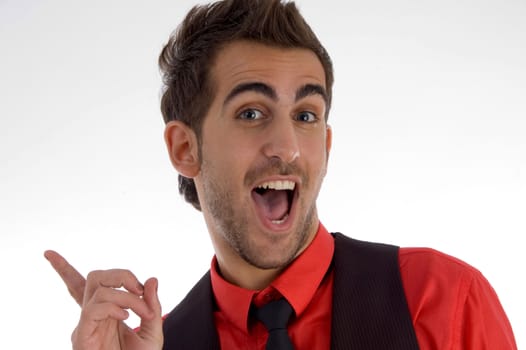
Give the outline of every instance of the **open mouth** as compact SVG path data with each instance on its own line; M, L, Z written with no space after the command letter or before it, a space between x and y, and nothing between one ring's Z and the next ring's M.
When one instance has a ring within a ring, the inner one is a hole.
M260 216L273 225L280 225L286 222L290 214L294 199L296 190L296 184L294 181L286 180L277 180L273 181L268 181L259 185L252 190L252 197L255 203Z

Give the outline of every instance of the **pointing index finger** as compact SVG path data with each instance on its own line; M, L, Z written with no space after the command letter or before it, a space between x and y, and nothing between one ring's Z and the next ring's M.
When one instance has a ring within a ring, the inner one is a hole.
M70 294L79 305L82 305L86 280L72 265L68 263L66 259L56 252L52 250L47 250L44 254L45 257L50 263L55 270L60 276L66 285Z

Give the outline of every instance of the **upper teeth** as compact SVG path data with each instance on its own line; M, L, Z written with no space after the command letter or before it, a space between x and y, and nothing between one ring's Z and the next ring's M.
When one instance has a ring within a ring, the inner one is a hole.
M272 181L266 182L258 186L258 188L266 189L279 190L294 190L295 186L295 182L287 180L282 180L284 181Z

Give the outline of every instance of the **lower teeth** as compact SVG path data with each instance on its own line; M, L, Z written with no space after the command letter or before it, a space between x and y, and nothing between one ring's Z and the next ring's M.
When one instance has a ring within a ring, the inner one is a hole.
M288 217L288 214L286 214L282 219L278 220L272 220L271 222L274 224L281 224L285 222Z

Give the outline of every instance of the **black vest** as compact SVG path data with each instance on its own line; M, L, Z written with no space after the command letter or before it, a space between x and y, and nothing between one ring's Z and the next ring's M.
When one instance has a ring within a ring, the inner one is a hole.
M335 249L332 265L334 272L334 284L332 313L331 350L414 350L419 349L400 276L398 256L398 247L389 245L354 240L339 233L334 233ZM209 273L208 271L182 301L172 310L163 323L164 343L163 350L220 350L219 339L214 325L213 312L215 308Z

